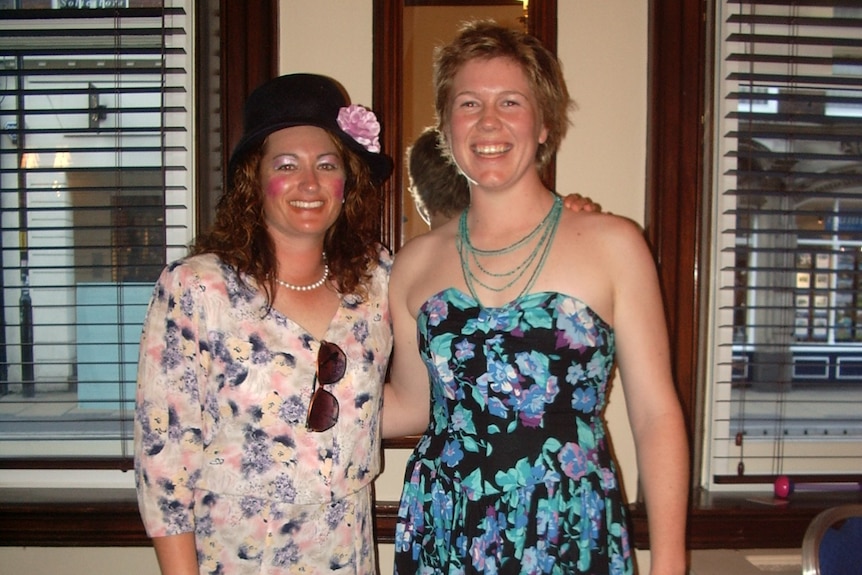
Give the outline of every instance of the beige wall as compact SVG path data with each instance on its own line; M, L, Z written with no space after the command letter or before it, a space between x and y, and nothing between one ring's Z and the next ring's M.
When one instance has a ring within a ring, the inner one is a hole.
M580 108L572 117L574 124L557 158L557 183L560 193L580 192L601 203L604 209L642 222L644 205L646 117L647 3L640 0L565 0L559 2L559 54L571 93ZM372 91L372 0L281 0L279 61L281 72L317 72L335 77L343 83L356 103L371 104ZM0 548L0 574L35 575L62 573L73 575L138 575L159 573L151 549L88 549ZM624 486L630 500L636 497L636 473L633 449L620 386L615 384L608 412L611 437L622 469ZM399 498L405 451L386 453L386 468L379 482L378 497L385 499ZM391 545L380 549L382 573L391 572ZM648 557L638 554L641 572L647 572Z

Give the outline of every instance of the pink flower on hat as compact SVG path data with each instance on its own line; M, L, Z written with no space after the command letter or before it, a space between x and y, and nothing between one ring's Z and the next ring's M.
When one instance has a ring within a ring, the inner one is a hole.
M379 136L380 130L380 125L374 113L362 106L353 104L349 106L340 108L337 120L339 127L370 152L376 153L380 152Z

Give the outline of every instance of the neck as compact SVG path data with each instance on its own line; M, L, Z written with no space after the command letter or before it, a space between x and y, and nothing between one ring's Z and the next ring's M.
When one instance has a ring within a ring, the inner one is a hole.
M323 236L289 236L271 232L270 235L273 241L277 263L279 269L294 269L298 271L306 270L310 273L320 268L321 258L324 251L324 245Z
M325 259L323 241L291 242L275 238L276 256L276 268L273 272L274 277L290 284L301 286L308 285L318 281L323 274Z
M513 238L520 238L529 233L548 215L556 195L546 188L540 187L529 191L521 190L499 193L475 193L467 214L467 220L474 245L484 249L495 249L511 244ZM511 216L517 213L517 217Z

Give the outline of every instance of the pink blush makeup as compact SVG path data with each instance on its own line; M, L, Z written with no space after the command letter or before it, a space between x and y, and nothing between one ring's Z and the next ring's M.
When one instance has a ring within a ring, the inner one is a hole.
M266 196L271 198L279 196L283 194L287 187L283 177L274 176L268 180L264 189Z
M336 189L333 192L333 196L338 202L343 202L344 198L344 194L345 180L341 179L333 182Z

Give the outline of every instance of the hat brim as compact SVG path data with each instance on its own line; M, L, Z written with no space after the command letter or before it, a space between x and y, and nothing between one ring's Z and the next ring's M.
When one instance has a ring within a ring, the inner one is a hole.
M299 119L289 121L267 125L266 127L244 135L234 149L229 162L229 174L233 174L239 162L253 149L262 143L267 136L282 129L301 126L313 126L323 129L337 137L342 143L361 158L368 165L372 180L375 185L382 185L391 175L394 167L392 159L383 153L372 153L336 125L324 125L320 121L310 119L306 121Z

